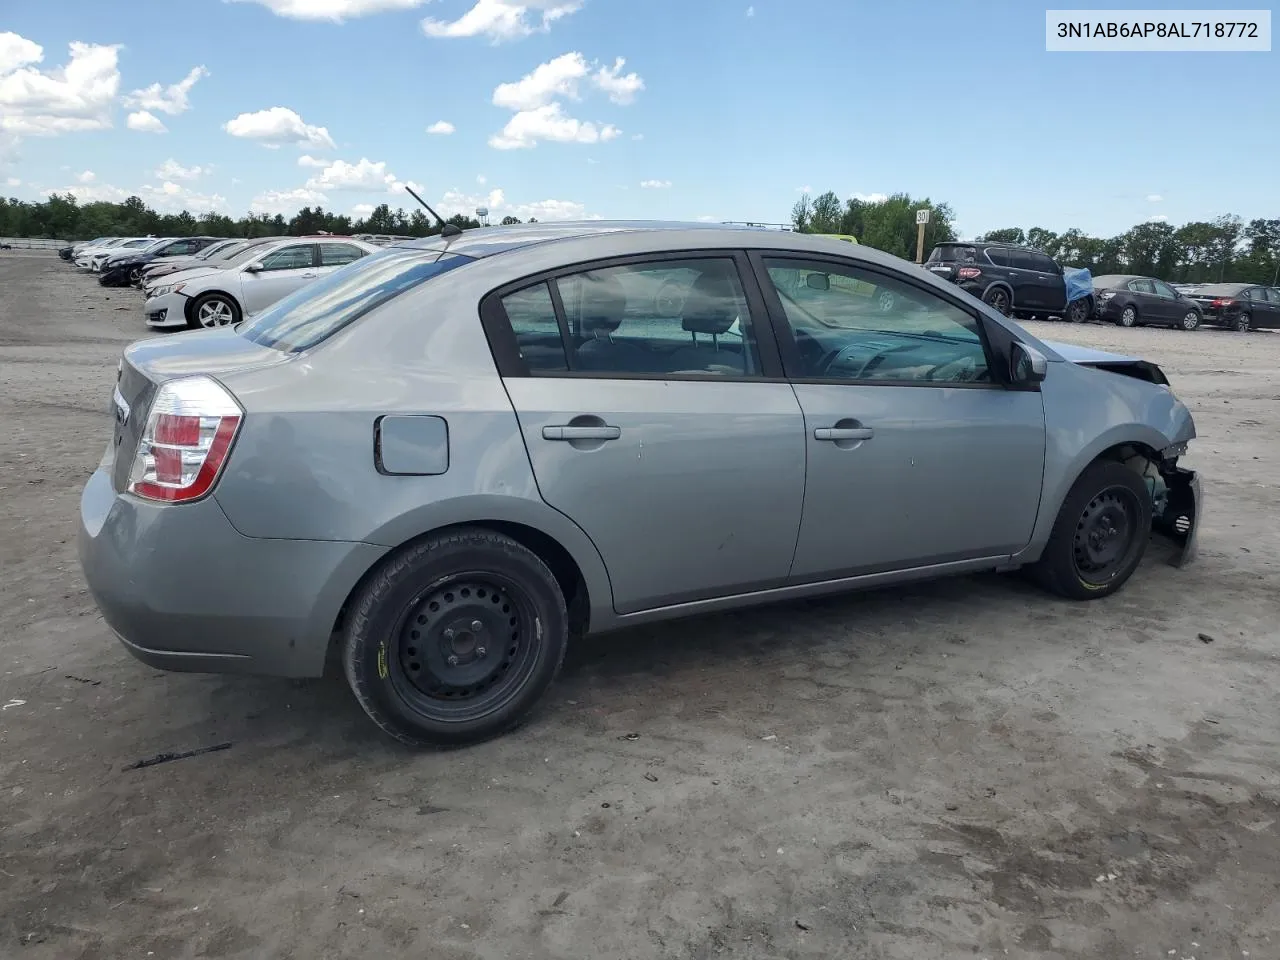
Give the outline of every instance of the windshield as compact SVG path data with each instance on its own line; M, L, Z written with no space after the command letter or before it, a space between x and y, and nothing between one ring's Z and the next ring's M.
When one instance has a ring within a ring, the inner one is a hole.
M1248 286L1244 284L1227 283L1229 284L1210 284L1199 287L1196 291L1197 295L1220 296L1236 296Z
M240 250L245 241L222 241L211 245L204 250L195 255L195 259L206 260L215 258L224 259L229 257Z
M241 328L242 335L255 343L287 351L304 350L322 341L370 311L434 277L469 262L470 258L444 253L431 257L432 252L412 249L393 249L362 258L282 299Z
M269 248L269 244L277 241L259 240L261 241L247 241L247 245L226 258L227 261L224 268L243 265L251 261L254 257L265 253Z
M152 238L143 238L125 242L120 245L123 248L139 248L150 247L158 243Z

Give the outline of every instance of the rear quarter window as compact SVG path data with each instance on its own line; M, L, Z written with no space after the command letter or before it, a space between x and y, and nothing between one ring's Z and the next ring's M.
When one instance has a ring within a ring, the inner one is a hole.
M241 335L252 342L290 352L304 350L320 343L364 315L407 291L472 260L462 256L418 250L388 250L364 257L300 289L279 301L240 328Z

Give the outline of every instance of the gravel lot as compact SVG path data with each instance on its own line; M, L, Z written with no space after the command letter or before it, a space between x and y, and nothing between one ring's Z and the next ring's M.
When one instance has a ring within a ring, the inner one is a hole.
M145 332L135 291L108 291L48 254L0 253L0 561L0 958L194 957L637 958L646 957L1059 958L1280 957L1280 430L1280 335L1034 324L1037 334L1145 355L1165 366L1200 426L1190 463L1203 472L1207 508L1198 563L1177 571L1155 554L1117 597L1083 606L1053 600L1013 578L986 576L691 621L579 643L544 708L518 733L474 749L413 754L383 739L337 679L297 682L160 674L131 659L108 633L81 583L73 539L79 491L110 436L106 410L119 349ZM143 757L228 742L230 749L142 769L128 767ZM206 558L192 545L192 590Z

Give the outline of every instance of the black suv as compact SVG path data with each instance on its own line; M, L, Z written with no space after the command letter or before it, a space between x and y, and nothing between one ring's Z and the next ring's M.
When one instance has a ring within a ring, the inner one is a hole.
M1059 316L1075 322L1084 322L1092 313L1092 300L1087 297L1068 304L1063 269L1052 257L1031 248L998 242L949 242L935 245L924 266L940 277L950 280L1007 316Z

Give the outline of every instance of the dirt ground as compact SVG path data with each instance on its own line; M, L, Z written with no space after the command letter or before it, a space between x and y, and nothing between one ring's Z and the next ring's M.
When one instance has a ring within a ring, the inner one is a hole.
M579 643L543 709L519 732L471 750L413 753L387 741L362 714L340 679L296 682L158 673L133 660L110 636L82 585L73 539L79 491L110 436L107 406L119 349L145 333L136 291L106 291L51 255L0 253L0 958L574 958L1191 958L1280 958L1280 335L1034 324L1037 334L1145 355L1165 366L1201 430L1189 461L1204 477L1207 508L1198 563L1179 571L1154 554L1120 595L1091 605L1056 601L1010 577L986 576L683 622ZM224 743L229 749L135 770L139 758Z

